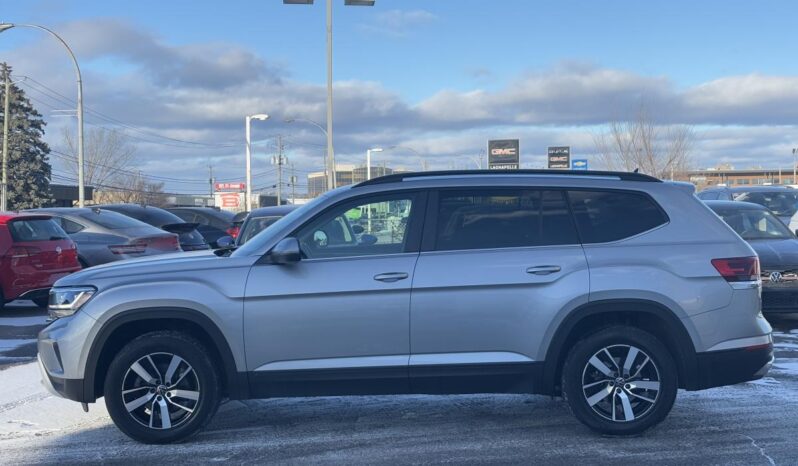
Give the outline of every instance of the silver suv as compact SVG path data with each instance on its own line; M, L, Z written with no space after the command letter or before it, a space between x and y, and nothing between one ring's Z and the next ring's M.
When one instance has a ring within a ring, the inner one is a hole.
M664 182L636 173L523 171L432 172L391 175L330 192L287 215L234 252L197 252L126 261L92 268L61 279L51 292L49 311L55 320L39 334L38 351L44 382L56 394L86 404L103 397L113 421L125 434L144 443L181 441L207 424L223 399L381 394L528 393L564 396L578 420L598 432L620 435L639 433L665 419L679 389L696 390L762 378L773 359L771 328L760 312L760 283L756 253L695 196L691 185Z

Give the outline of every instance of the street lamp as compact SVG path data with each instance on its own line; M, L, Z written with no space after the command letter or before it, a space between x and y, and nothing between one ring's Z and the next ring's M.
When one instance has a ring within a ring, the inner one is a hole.
M84 159L83 102L83 93L82 78L79 66L75 56L73 52L66 42L57 34L51 30L42 26L30 24L22 24L0 23L0 33L15 27L23 27L32 28L44 31L57 39L67 50L73 62L76 71L78 92L77 97L78 140L78 206L82 208L85 203L84 174Z
M367 180L371 180L371 153L374 152L382 152L385 150L382 148L372 148L367 150L367 157L366 161L367 169Z
M328 190L336 188L335 171L335 162L333 150L333 86L332 53L333 48L332 41L332 0L326 0L326 19L327 65L327 127L326 131L327 141ZM344 4L347 6L373 6L376 0L345 0ZM314 0L283 0L283 4L302 4L309 5L314 3Z
M323 126L313 120L301 118L287 118L283 120L285 123L290 124L296 122L304 122L312 125L319 129L323 134L327 137L329 133ZM329 175L330 171L329 162L329 157L325 157L325 169L328 173L327 178L327 183L328 189L336 183L336 174L334 164L334 157L332 158L333 168L332 172L332 176ZM328 146L328 154L330 149Z
M246 151L246 195L245 204L246 210L250 212L252 211L251 198L252 194L251 189L251 121L254 120L266 121L270 116L266 114L257 114L253 115L245 116Z

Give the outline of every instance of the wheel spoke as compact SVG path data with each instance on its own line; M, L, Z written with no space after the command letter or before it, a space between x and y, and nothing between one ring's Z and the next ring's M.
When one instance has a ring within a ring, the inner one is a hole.
M167 402L171 404L188 412L189 413L193 413L193 409L191 409L175 402L172 400L168 398L167 397Z
M606 384L610 382L610 380L606 379L604 380L602 380L584 385L583 384L583 389L585 389L598 385L602 384Z
M163 429L167 429L171 428L171 421L167 403L163 397L158 402L160 410L161 426Z
M177 390L171 390L168 394L173 397L177 397L196 401L199 397L199 391L183 390L175 389Z
M638 388L647 390L660 391L660 382L656 381L642 381L638 381L630 382L631 388L632 389Z
M603 351L607 356L609 359L613 364L618 372L620 373L620 369L617 364L614 358L609 352L607 348L605 347L603 350Z
M626 421L630 421L636 419L628 397L624 391L619 391L617 395L621 399L624 415Z
M655 403L655 400L636 394L630 390L626 390L626 393L631 396L635 397L650 403Z
M587 400L589 406L593 406L599 402L604 399L612 393L613 389L609 384L607 387L602 389L598 392L591 396Z
M137 391L139 391L145 389L150 389L153 387L145 386L141 386L143 387L139 387L127 390L125 390L121 393L124 395Z
M171 385L171 381L182 360L179 356L173 355L169 365L165 374L164 384Z
M589 363L592 365L607 377L612 377L612 373L611 369L595 356L590 358Z
M131 366L131 370L132 370L148 383L154 385L157 383L156 379L151 376L137 361Z
M638 368L634 375L633 375L629 378L634 378L638 376L644 367L650 362L650 358L647 356L646 356L643 362Z
M163 381L163 379L161 375L159 370L152 359L150 355L147 355L147 358L149 362L155 371L158 376L158 380L160 381Z
M180 375L177 381L170 386L170 388L177 386L183 380L185 376L192 372L194 370L190 367L189 367Z
M635 347L630 347L630 348L623 366L623 373L625 376L628 375L631 368L639 352L639 350Z
M155 395L151 393L148 393L132 401L124 404L129 413L130 412L140 407L150 401Z

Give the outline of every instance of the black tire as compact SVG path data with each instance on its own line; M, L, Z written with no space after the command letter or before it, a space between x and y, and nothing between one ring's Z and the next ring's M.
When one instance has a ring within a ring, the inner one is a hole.
M579 341L570 352L563 367L562 378L562 392L576 418L592 430L609 435L633 435L641 433L663 421L672 408L678 389L678 371L672 356L665 346L654 336L638 328L627 326L614 326L600 330ZM632 361L628 370L625 366L628 358ZM590 360L595 356L598 360L594 365Z
M178 442L186 439L200 430L210 421L219 406L221 394L220 382L209 352L199 341L184 333L173 331L156 331L139 336L123 347L110 364L105 380L104 391L105 402L109 413L116 426L125 434L141 443L156 444ZM159 378L158 383L146 383L133 366L139 364L152 379ZM173 355L182 360L172 372L179 381L167 380ZM152 398L130 411L125 406L135 406L141 392L141 400L149 394ZM179 397L175 389L185 393L192 393L197 399ZM169 416L162 416L162 409L167 409ZM177 406L184 406L190 409L181 409ZM123 396L123 389L129 392Z
M39 307L48 308L49 304L49 295L48 297L44 297L36 298L32 299L33 303L37 305Z

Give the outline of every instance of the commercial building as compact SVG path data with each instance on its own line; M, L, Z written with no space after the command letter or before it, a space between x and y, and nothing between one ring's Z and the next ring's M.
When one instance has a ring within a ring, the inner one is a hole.
M336 164L336 185L341 186L358 183L367 180L367 167L343 164ZM312 198L318 196L327 190L327 185L326 172L320 171L318 172L313 172L308 175L308 196ZM407 170L395 168L390 168L384 165L372 165L371 170L371 177L374 178L395 173L406 172Z
M695 184L699 189L704 187L722 184L729 186L762 185L770 184L777 185L789 185L798 184L794 179L792 167L763 169L762 168L750 169L735 169L732 167L719 167L706 169L692 170L688 172L689 181Z

